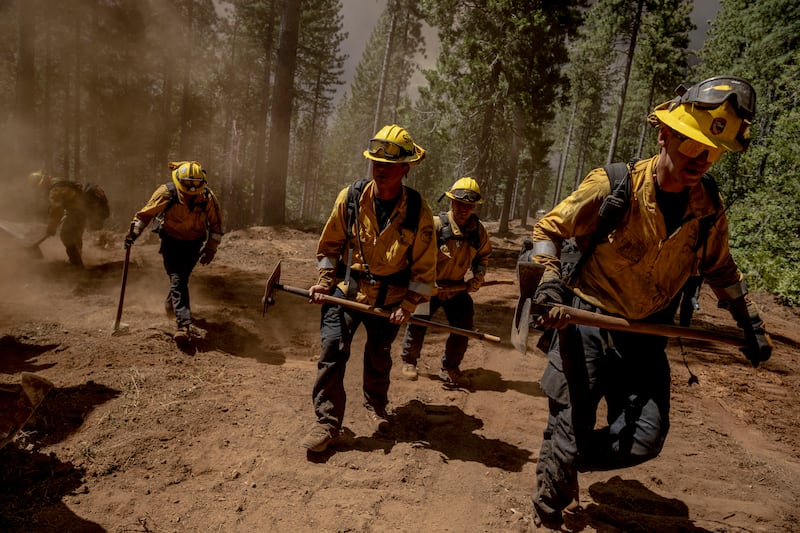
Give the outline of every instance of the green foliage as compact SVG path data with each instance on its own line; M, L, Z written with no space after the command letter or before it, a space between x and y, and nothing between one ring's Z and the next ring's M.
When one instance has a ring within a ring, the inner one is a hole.
M531 151L532 141L542 141L541 131L546 128L565 82L562 69L567 60L565 39L574 33L579 20L576 8L584 2L543 2L533 7L527 1L499 0L475 6L474 2L451 0L422 2L422 8L429 23L438 28L442 48L435 71L425 72L429 88L422 91L415 111L423 131L427 132L440 164L421 170L423 182L443 189L460 176L469 175L478 179L486 198L484 217L506 216L513 210L511 189L523 188L533 181L532 172L544 166L545 155L540 151Z
M800 189L795 170L800 164L800 111L797 104L800 90L800 53L797 46L800 33L800 5L793 1L750 0L723 0L721 11L712 23L710 35L700 55L703 60L697 69L697 78L723 74L739 75L751 81L757 91L757 110L750 147L745 154L727 154L713 169L730 207L731 247L751 286L768 290L790 305L800 305L800 211L796 208L800 200Z

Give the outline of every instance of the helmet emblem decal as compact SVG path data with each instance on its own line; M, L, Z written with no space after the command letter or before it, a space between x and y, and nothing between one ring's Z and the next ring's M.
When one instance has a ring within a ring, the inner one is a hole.
M726 122L727 122L725 118L715 118L712 122L710 126L710 132L714 135L720 135L724 131L726 126Z

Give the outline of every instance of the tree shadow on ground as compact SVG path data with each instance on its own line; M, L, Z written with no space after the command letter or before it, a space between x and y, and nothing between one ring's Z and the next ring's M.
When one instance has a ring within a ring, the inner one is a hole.
M565 513L565 522L570 531L582 531L588 528L598 532L608 533L615 532L638 533L710 533L709 530L696 526L689 517L689 508L684 502L671 498L666 498L655 493L636 480L624 480L617 475L608 480L592 484L589 488L589 492L594 502L572 514Z
M520 472L526 463L532 462L531 452L500 440L487 438L473 432L483 427L482 420L474 416L468 415L459 408L451 405L429 405L413 399L408 403L395 409L391 417L392 426L389 432L368 437L355 437L352 432L345 428L333 448L321 454L309 454L309 459L318 462L324 462L337 451L350 450L366 451L381 450L388 454L398 442L409 442L419 447L438 451L448 460L454 460L475 462L512 472Z

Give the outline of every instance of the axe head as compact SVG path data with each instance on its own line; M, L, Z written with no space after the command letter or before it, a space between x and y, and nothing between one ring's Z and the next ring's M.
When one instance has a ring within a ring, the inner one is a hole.
M272 271L266 282L264 294L262 298L262 317L266 312L269 305L275 305L274 295L280 282L281 266L281 262L279 261Z
M517 276L520 295L515 308L510 338L512 345L519 351L524 354L527 352L527 340L529 328L531 307L533 303L531 299L540 281L544 271L544 267L538 263L532 262L517 262Z

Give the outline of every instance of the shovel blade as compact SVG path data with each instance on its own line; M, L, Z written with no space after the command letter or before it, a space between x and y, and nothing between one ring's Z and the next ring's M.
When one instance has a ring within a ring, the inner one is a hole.
M534 262L521 261L517 263L517 276L520 295L515 308L514 318L511 329L511 344L520 352L525 354L527 350L527 339L529 331L530 315L532 303L531 299L540 281L544 271L544 266Z
M266 282L264 293L261 300L262 306L262 316L264 316L269 306L274 304L274 294L280 283L281 267L281 263L279 260Z
M532 297L538 286L544 272L544 266L534 262L517 262L517 276L521 298L528 297Z
M522 354L526 354L527 348L527 339L529 331L529 320L531 305L531 299L521 297L516 304L514 318L511 329L510 340L513 346Z

